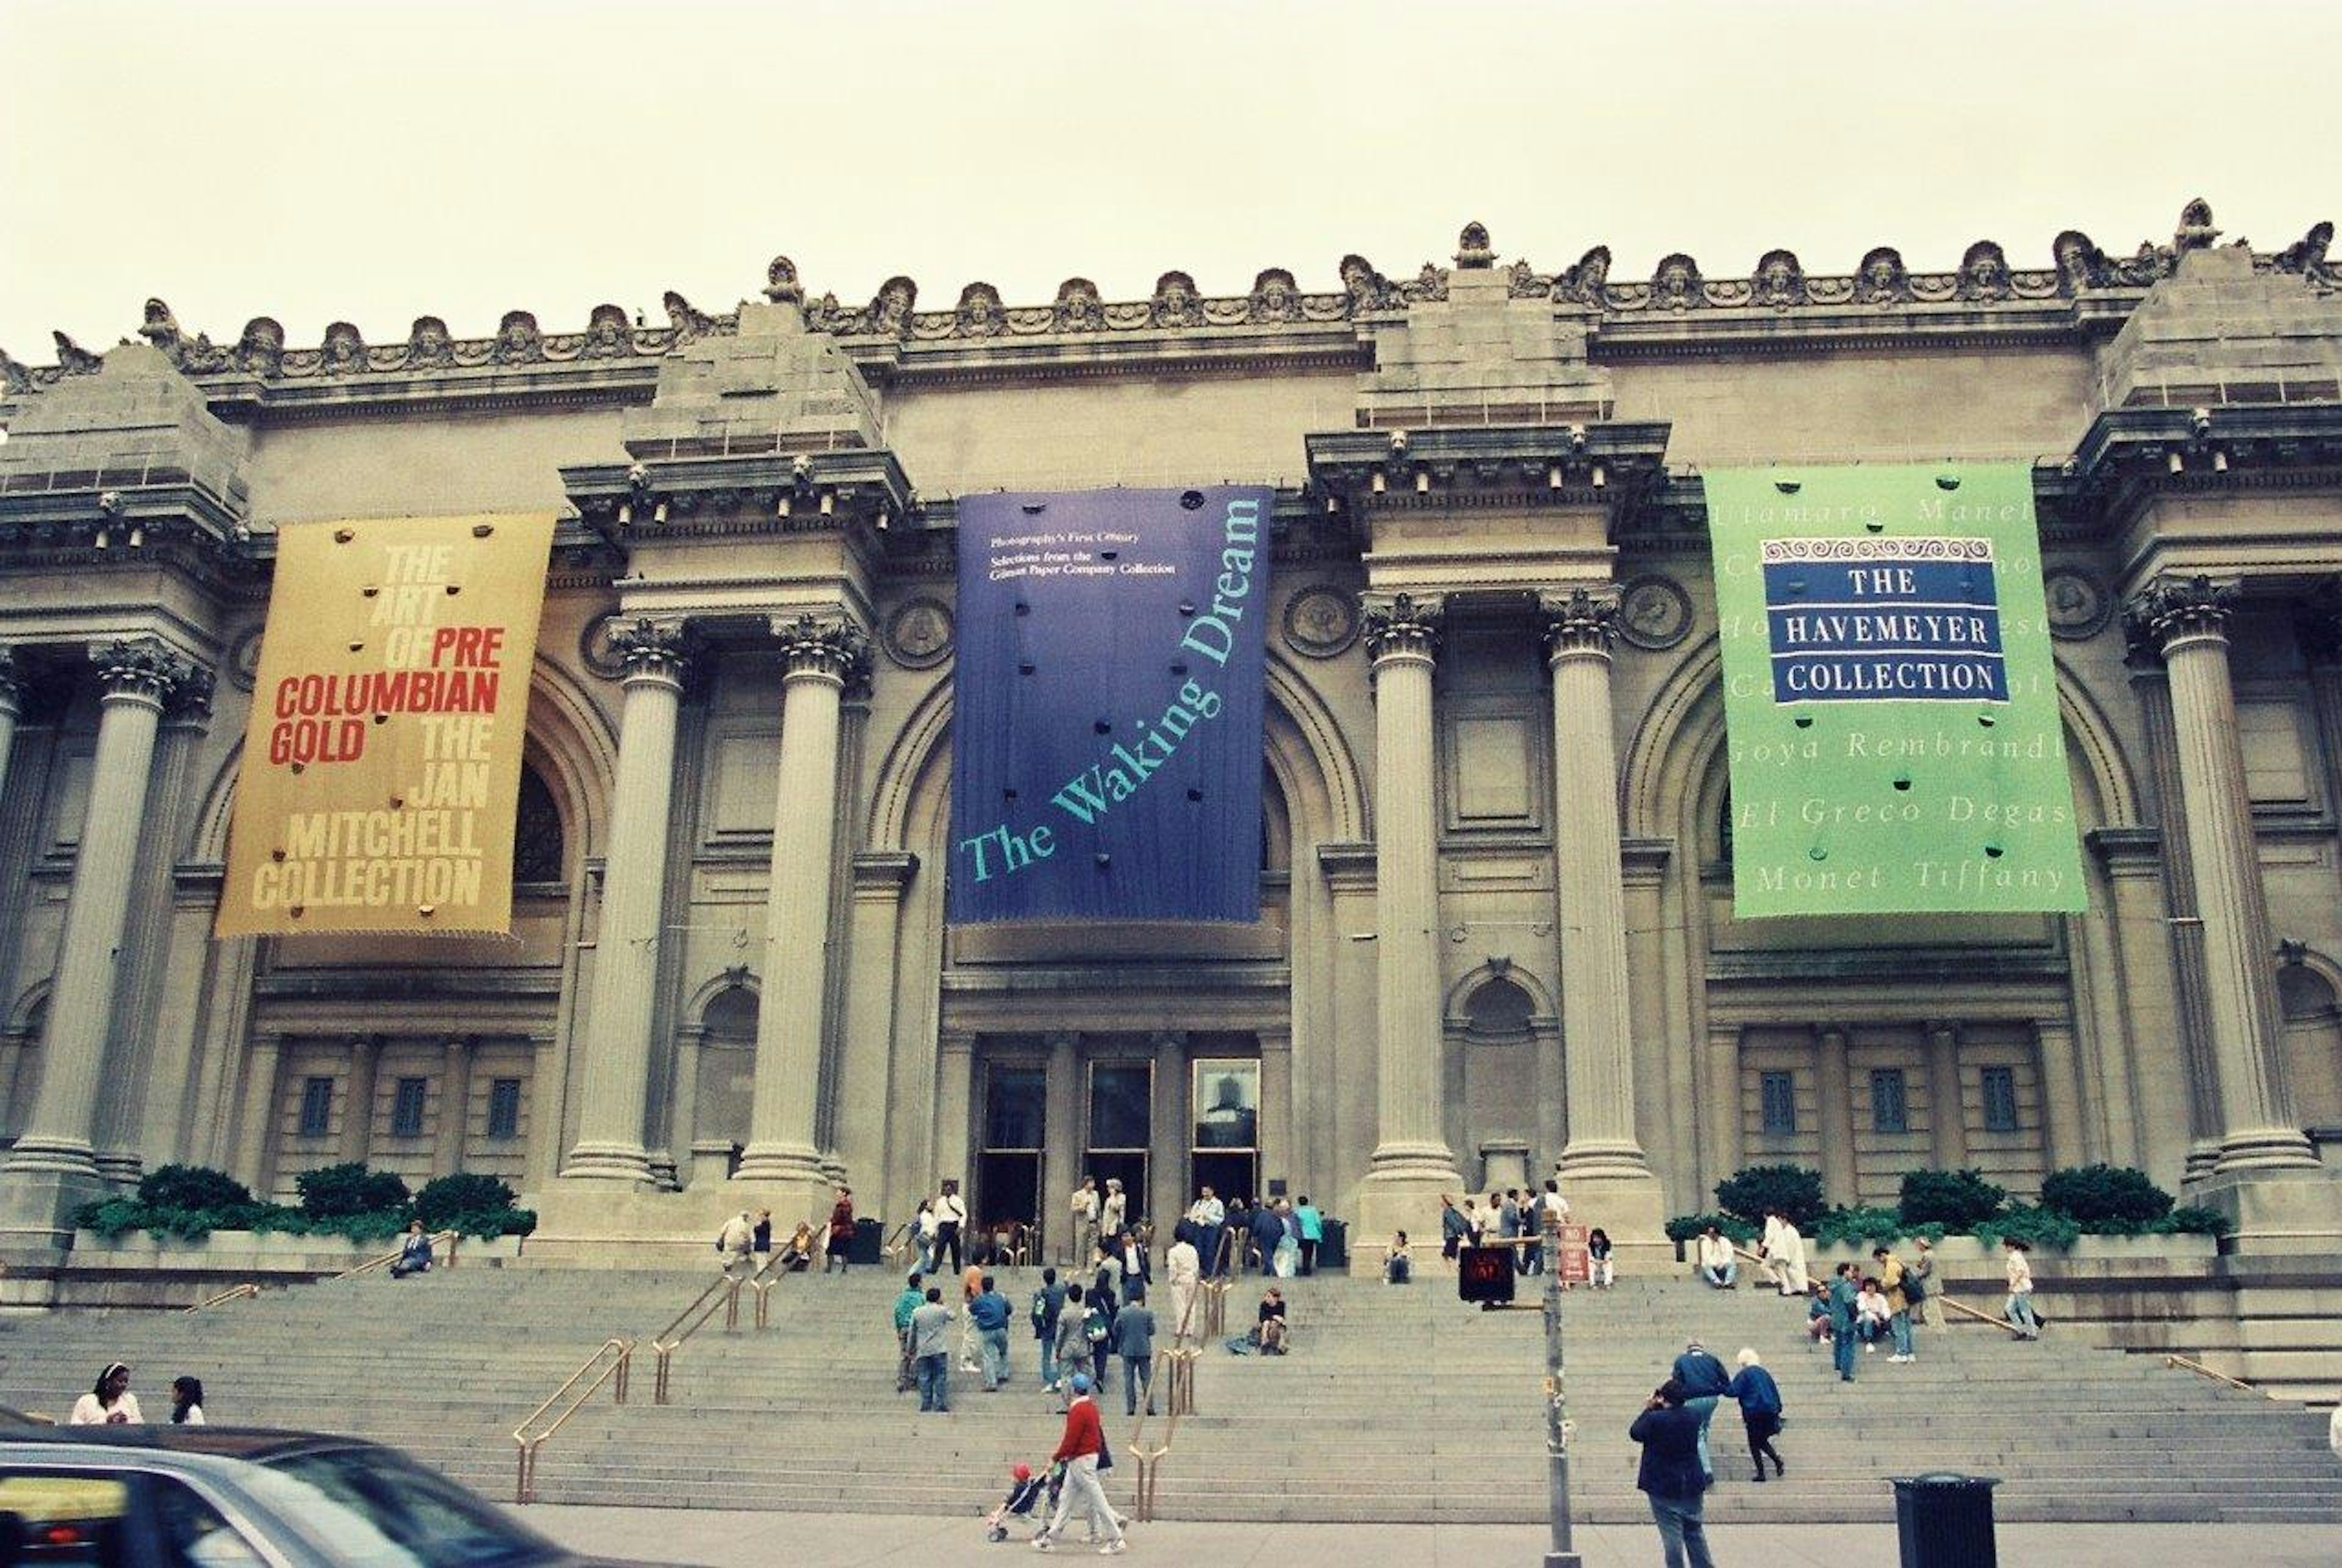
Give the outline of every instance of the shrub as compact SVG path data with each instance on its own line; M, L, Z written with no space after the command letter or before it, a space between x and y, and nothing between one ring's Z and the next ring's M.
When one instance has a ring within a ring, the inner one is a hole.
M495 1208L473 1211L452 1217L434 1229L453 1229L465 1235L493 1239L508 1234L526 1235L534 1232L537 1214L532 1210L518 1208L508 1204Z
M116 1239L142 1227L145 1215L145 1206L134 1198L116 1197L84 1203L75 1215L75 1228L89 1230L108 1240Z
M398 1235L405 1229L407 1219L403 1210L376 1210L365 1212L339 1214L312 1220L306 1233L315 1235L335 1235L361 1244L387 1241Z
M515 1194L505 1183L490 1175L459 1173L433 1179L415 1196L413 1214L433 1232L450 1227L465 1217L511 1210Z
M1988 1247L1998 1246L2002 1240L2012 1237L2036 1246L2046 1246L2057 1251L2069 1250L2080 1237L2082 1228L2069 1216L2053 1209L2014 1203L2000 1214L1976 1226L1975 1234Z
M194 1211L231 1211L244 1208L253 1203L252 1195L243 1183L222 1172L201 1166L165 1164L146 1174L138 1183L137 1201L153 1208Z
M1913 1170L1905 1172L1900 1186L1899 1213L1904 1223L1913 1225L1937 1224L1951 1232L1967 1232L2000 1211L2007 1197L2005 1189L1986 1180L1977 1169L1967 1168L1957 1171Z
M1817 1171L1790 1164L1748 1166L1716 1185L1715 1193L1720 1209L1760 1227L1768 1210L1777 1209L1802 1230L1809 1229L1825 1213L1821 1177Z
M2109 1222L2145 1225L2162 1219L2172 1209L2174 1199L2137 1169L2097 1164L2057 1170L2042 1183L2041 1206L2068 1217L2086 1229L2097 1229Z
M2152 1225L2154 1233L2175 1234L2202 1234L2218 1237L2226 1235L2231 1226L2227 1216L2219 1210L2199 1205L2186 1205L2173 1208Z
M320 1168L299 1174L295 1182L304 1212L313 1222L388 1214L397 1220L387 1234L405 1227L409 1194L405 1183L395 1173L374 1173L362 1164L351 1163Z
M1669 1239L1680 1243L1696 1239L1710 1224L1716 1225L1723 1235L1744 1244L1755 1240L1760 1233L1759 1227L1729 1213L1712 1213L1675 1216L1666 1221L1665 1233Z
M1889 1243L1914 1233L1929 1233L1931 1241L1942 1233L1942 1226L1934 1224L1914 1227L1907 1224L1896 1210L1878 1207L1857 1206L1830 1210L1817 1222L1811 1233L1818 1245L1857 1244L1865 1247Z

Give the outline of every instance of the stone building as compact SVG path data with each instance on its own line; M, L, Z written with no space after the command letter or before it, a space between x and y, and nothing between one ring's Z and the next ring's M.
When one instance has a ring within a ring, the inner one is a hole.
M785 257L757 300L711 315L670 294L663 326L607 305L573 334L513 311L492 339L457 340L433 316L388 344L336 323L309 349L265 317L215 343L150 300L138 342L35 368L0 359L0 1208L20 1243L54 1230L65 1201L173 1159L216 1164L277 1193L311 1166L356 1157L407 1175L492 1171L536 1197L549 1236L703 1236L742 1202L808 1211L839 1175L891 1226L943 1175L966 1179L979 1223L1055 1223L1078 1174L1117 1175L1156 1214L1194 1189L1307 1193L1373 1231L1432 1227L1433 1193L1562 1174L1596 1217L1640 1238L1746 1163L1815 1164L1835 1201L1890 1201L1905 1167L1975 1165L2019 1191L2064 1164L2135 1163L2273 1233L2342 1232L2319 1163L2342 1125L2342 295L2325 224L2280 254L2219 245L2200 203L2171 240L2118 258L2069 232L2031 269L1983 241L1940 274L1878 247L1850 275L1811 275L1785 249L1719 275L1676 254L1630 282L1600 246L1557 273L1502 264L1476 224L1449 265L1394 278L1351 256L1326 294L1274 268L1229 298L1167 272L1148 299L1110 303L1078 277L1032 306L974 283L939 310L895 277L861 305L807 296ZM2090 906L2084 915L1734 918L1719 664L1698 471L1705 465L1947 460L2031 462ZM984 490L1232 480L1278 486L1262 843L1255 926L944 926L952 698L954 496ZM531 698L511 939L213 939L210 932L277 524L298 520L550 508L561 511Z

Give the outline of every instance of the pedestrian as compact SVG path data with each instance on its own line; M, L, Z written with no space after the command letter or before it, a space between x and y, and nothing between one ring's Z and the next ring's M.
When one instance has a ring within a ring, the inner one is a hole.
M769 1255L772 1245L772 1214L769 1209L758 1210L752 1230L752 1252L759 1256Z
M1545 1194L1540 1201L1543 1209L1553 1216L1554 1223L1557 1224L1569 1223L1570 1206L1566 1197L1560 1193L1556 1178L1548 1178L1544 1182Z
M207 1424L204 1408L205 1393L201 1380L189 1374L175 1377L172 1384L173 1406L171 1421L174 1424L198 1425Z
M1294 1213L1299 1233L1299 1272L1305 1277L1314 1274L1317 1253L1323 1240L1324 1217L1312 1203L1308 1196L1305 1194L1300 1197Z
M1126 1303L1115 1315L1111 1330L1110 1344L1113 1353L1122 1363L1126 1417L1136 1413L1140 1394L1144 1393L1146 1414L1152 1417L1156 1413L1152 1396L1151 1373L1156 1320L1142 1296Z
M1166 1253L1166 1274L1171 1293L1171 1323L1175 1347L1199 1337L1201 1325L1195 1318L1194 1307L1200 1286L1200 1258L1191 1237L1192 1230L1177 1234Z
M1121 1261L1117 1253L1108 1250L1103 1240L1094 1251L1090 1263L1090 1278L1089 1293L1094 1305L1102 1304L1109 1316L1118 1304L1122 1290Z
M2008 1293L2005 1313L2008 1322L2015 1326L2020 1338L2036 1341L2040 1337L2041 1326L2032 1301L2034 1283L2029 1265L2029 1243L2012 1236L2003 1237Z
M1092 1380L1086 1373L1075 1373L1067 1383L1073 1395L1066 1407L1065 1430L1053 1459L1066 1466L1066 1483L1053 1518L1034 1538L1035 1550L1050 1552L1072 1506L1078 1500L1088 1514L1093 1531L1106 1538L1101 1554L1119 1554L1126 1549L1118 1517L1105 1495L1098 1474L1106 1449L1103 1427L1091 1394Z
M908 1391L914 1383L914 1363L911 1332L913 1315L926 1298L922 1286L923 1275L916 1271L907 1275L906 1285L894 1301L893 1320L898 1343L899 1361L896 1391L898 1394Z
M915 1237L919 1255L919 1267L922 1272L931 1273L936 1268L938 1253L938 1219L933 1199L922 1199L916 1215Z
M1208 1184L1200 1187L1198 1199L1190 1206L1186 1216L1194 1232L1193 1239L1198 1250L1203 1271L1216 1278L1226 1270L1222 1247L1222 1234L1226 1217L1226 1209Z
M1441 1208L1442 1258L1450 1261L1456 1260L1460 1247L1468 1238L1470 1227L1468 1216L1457 1207L1451 1195L1444 1193L1440 1197Z
M1604 1229L1596 1226L1589 1233L1587 1243L1589 1284L1596 1288L1609 1290L1614 1284L1613 1243Z
M1698 1277L1712 1287L1718 1289L1736 1289L1736 1263L1732 1243L1722 1234L1717 1225L1711 1223L1705 1227L1696 1242L1696 1262Z
M1069 1233L1071 1250L1068 1261L1078 1266L1092 1257L1097 1247L1101 1203L1094 1177L1084 1177L1070 1197L1071 1223Z
M1058 1316L1064 1305L1065 1291L1058 1283L1056 1268L1047 1267L1043 1270L1042 1283L1030 1300L1029 1317L1038 1351L1041 1380L1045 1392L1056 1393L1059 1378L1055 1352Z
M1070 1387L1074 1379L1091 1361L1091 1351L1086 1330L1088 1314L1081 1284L1069 1283L1066 1289L1056 1328L1056 1359L1059 1378L1058 1391L1062 1396L1058 1409L1062 1412L1071 1402Z
M1683 1390L1685 1407L1697 1415L1699 1423L1696 1453L1701 1469L1711 1482L1714 1474L1707 1433L1718 1401L1729 1392L1730 1377L1721 1363L1696 1338L1687 1341L1685 1351L1673 1363L1671 1380Z
M856 1222L850 1189L839 1184L827 1227L824 1268L825 1276L830 1272L833 1264L841 1274L848 1271L849 1253L856 1233Z
M1286 1233L1283 1216L1265 1199L1253 1208L1250 1221L1254 1248L1258 1253L1261 1273L1265 1276L1275 1275L1276 1256L1286 1242Z
M922 1413L948 1413L950 1361L949 1325L957 1314L943 1303L941 1287L928 1286L923 1303L913 1312L910 1322L911 1344Z
M1828 1327L1833 1344L1836 1369L1842 1382L1854 1382L1857 1343L1856 1315L1858 1293L1853 1263L1838 1263L1828 1289Z
M1102 1390L1106 1387L1112 1352L1111 1342L1112 1325L1116 1311L1116 1303L1111 1292L1094 1291L1086 1301L1082 1327L1083 1338L1087 1353L1093 1386Z
M1120 1179L1109 1177L1107 1181L1100 1213L1101 1233L1110 1237L1121 1235L1128 1223L1127 1197Z
M1279 1289L1271 1285L1258 1306L1256 1333L1261 1353L1265 1355L1285 1355L1288 1347L1288 1330L1286 1303Z
M1760 1247L1765 1262L1765 1272L1784 1297L1807 1294L1809 1283L1804 1241L1801 1232L1784 1212L1776 1207L1767 1212L1765 1229Z
M959 1351L960 1371L973 1374L978 1372L979 1338L973 1315L964 1315ZM960 1276L963 1298L963 1313L982 1292L985 1271L977 1263L971 1261Z
M425 1233L423 1222L418 1219L410 1222L397 1258L390 1266L389 1274L395 1280L415 1273L427 1273L432 1265L434 1253L432 1239Z
M1728 1392L1740 1404L1749 1453L1755 1467L1754 1481L1766 1482L1765 1458L1771 1457L1777 1476L1786 1473L1786 1465L1771 1441L1782 1428L1783 1405L1777 1382L1762 1365L1754 1348L1743 1347L1736 1358L1738 1370L1732 1378Z
M985 1391L995 1392L1010 1377L1008 1324L1013 1311L1007 1297L997 1291L994 1277L988 1274L981 1277L979 1293L969 1304L968 1314L979 1335Z
M782 1244L776 1262L781 1273L797 1273L808 1271L816 1246L810 1222L799 1221L789 1239ZM748 1258L745 1253L741 1257L744 1263Z
M1930 1240L1923 1235L1915 1240L1916 1259L1903 1280L1907 1296L1917 1308L1923 1322L1931 1329L1938 1333L1945 1332L1946 1326L1941 1302L1935 1253Z
M1151 1264L1146 1251L1128 1230L1109 1233L1113 1253L1119 1264L1119 1272L1126 1293L1133 1299L1144 1293L1151 1283Z
M116 1361L105 1366L95 1382L90 1393L79 1396L70 1413L68 1424L116 1424L143 1423L144 1418L136 1396L129 1391L131 1367Z
M754 1271L751 1258L754 1238L754 1227L749 1211L744 1209L727 1220L720 1227L716 1243L720 1260L720 1272L738 1277ZM410 1233L418 1229L420 1222L410 1228Z
M936 1223L935 1259L930 1267L938 1266L945 1253L948 1253L955 1273L962 1267L961 1233L968 1215L956 1180L947 1179L941 1183L941 1191L936 1200L935 1213Z
M1491 1198L1496 1208L1498 1235L1507 1247L1508 1260L1517 1273L1525 1270L1524 1249L1517 1244L1523 1232L1523 1215L1517 1189L1507 1188L1499 1202L1493 1193Z
M1811 1284L1807 1326L1809 1351L1815 1345L1833 1339L1831 1323L1832 1311L1829 1290L1819 1281Z
M1875 1247L1873 1255L1888 1313L1887 1328L1894 1349L1889 1362L1907 1364L1915 1361L1910 1318L1910 1301L1907 1290L1908 1273L1902 1261L1887 1246Z
M1857 1298L1857 1333L1862 1343L1865 1353L1876 1353L1878 1339L1887 1335L1890 1314L1887 1300L1877 1276L1863 1276Z
M1642 1447L1636 1486L1645 1493L1662 1542L1666 1568L1715 1568L1704 1533L1704 1493L1710 1482L1698 1459L1699 1417L1686 1408L1684 1390L1671 1380L1657 1389L1630 1427L1629 1437Z
M1407 1233L1401 1229L1396 1233L1386 1253L1385 1273L1386 1283L1392 1284L1405 1284L1410 1283L1412 1264Z

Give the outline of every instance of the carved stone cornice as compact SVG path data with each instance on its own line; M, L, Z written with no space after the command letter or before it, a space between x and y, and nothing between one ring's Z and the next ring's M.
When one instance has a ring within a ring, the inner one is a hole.
M643 617L622 624L606 633L607 656L618 665L620 684L630 685L637 683L662 684L680 689L688 674L697 640L686 620Z
M1549 664L1576 654L1607 657L1616 644L1618 627L1619 600L1615 589L1577 586L1565 594L1556 593L1539 595L1539 614L1544 623L1542 638Z
M771 626L784 657L786 679L810 678L833 681L843 686L856 686L867 679L871 669L870 643L866 632L844 616L806 612L792 616L774 616Z
M1346 430L1307 434L1304 439L1314 485L1350 512L1607 505L1623 513L1637 505L1664 476L1664 455L1672 428L1667 422L1592 420L1577 423L1433 427L1417 430Z
M1436 594L1369 593L1360 594L1364 643L1375 665L1408 659L1435 663L1440 647L1446 610L1445 595Z
M2226 640L2237 597L2234 585L2216 583L2206 574L2160 578L2132 597L2124 607L2125 627L2136 644L2167 656L2174 644L2190 637Z
M145 702L161 709L183 689L198 679L199 666L156 639L117 639L90 647L90 657L105 701ZM203 701L209 701L208 671L203 671Z

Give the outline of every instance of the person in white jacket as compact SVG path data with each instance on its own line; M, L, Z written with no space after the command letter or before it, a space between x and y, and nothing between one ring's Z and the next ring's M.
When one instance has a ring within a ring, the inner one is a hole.
M1767 1212L1761 1246L1765 1260L1764 1268L1767 1277L1775 1283L1782 1296L1805 1296L1809 1287L1804 1237L1796 1225L1778 1209Z
M1194 1306L1200 1282L1200 1254L1183 1231L1166 1253L1166 1268L1171 1293L1170 1326L1175 1346L1193 1338L1200 1342L1201 1322L1194 1315Z
M1722 1289L1736 1289L1737 1264L1732 1242L1721 1234L1718 1226L1710 1224L1696 1240L1696 1264L1698 1277L1712 1287Z

